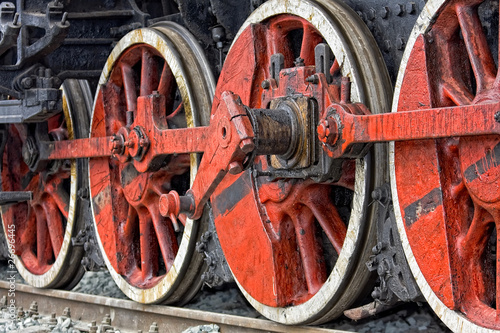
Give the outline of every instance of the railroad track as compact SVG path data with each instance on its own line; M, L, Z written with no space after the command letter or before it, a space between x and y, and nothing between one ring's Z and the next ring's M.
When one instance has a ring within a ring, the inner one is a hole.
M72 319L89 323L96 320L98 324L107 313L111 316L112 326L123 332L136 332L140 330L146 333L153 322L157 322L159 332L181 332L191 327L210 324L217 324L220 328L220 332L291 332L295 333L306 332L318 333L322 332L339 333L346 331L302 326L298 327L285 326L268 320L243 317L168 306L152 305L145 305L131 301L100 296L90 295L67 291L38 289L22 284L15 284L15 296L14 296L16 307L20 306L27 310L33 301L38 302L40 314L49 316L53 313L61 314L64 308L70 307ZM0 281L0 297L7 296L9 292L9 283L5 281ZM76 327L81 331L85 329L86 325L80 325Z

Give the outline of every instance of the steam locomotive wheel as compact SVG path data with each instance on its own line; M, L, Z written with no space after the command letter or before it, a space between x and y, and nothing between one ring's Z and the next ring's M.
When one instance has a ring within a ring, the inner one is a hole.
M81 215L81 206L77 199L77 188L85 186L86 180L87 166L85 161L66 161L49 164L48 169L38 173L31 172L23 159L23 151L27 151L26 147L31 133L28 124L9 125L7 140L3 157L2 178L2 191L32 191L33 201L23 202L1 207L4 232L13 249L15 265L22 277L31 285L41 288L72 288L79 280L84 272L80 263L84 249L72 246L71 239L82 227L84 222L79 219ZM90 89L85 81L67 80L63 85L63 113L54 116L48 120L48 134L51 139L58 140L88 137L90 106L92 105Z
M176 302L181 303L188 301L199 289L201 282L200 275L204 259L193 249L200 233L206 229L207 223L188 219L177 233L169 219L162 217L159 212L159 196L173 189L182 194L188 189L197 172L198 159L197 155L181 154L157 160L157 169L146 172L138 172L134 166L133 159L125 160L119 157L90 159L90 183L94 221L100 247L107 266L115 282L128 297L142 303ZM172 23L165 23L154 28L136 30L129 33L115 47L101 76L92 118L91 137L97 137L115 134L118 130L131 131L140 126L139 121L145 117L152 117L155 124L159 129L190 127L208 124L209 112L215 84L203 54L191 36L184 28ZM142 96L150 95L155 91L165 96L166 114L161 114L142 108L137 100Z
M406 256L420 289L430 305L443 321L454 331L476 332L500 329L500 253L499 249L500 205L499 179L500 175L500 139L497 135L396 143L391 145L390 158L392 190L397 222ZM422 108L481 104L499 101L500 79L496 63L498 48L498 27L494 25L484 29L485 22L498 22L498 1L434 1L428 2L414 30L403 59L393 106L393 112Z
M373 222L376 205L368 206L371 188L384 182L384 152L378 147L364 159L344 161L341 181L333 183L316 183L311 178L287 179L284 175L274 180L265 176L270 169L267 157L256 157L253 168L238 176L228 175L217 189L211 199L218 237L231 270L245 296L258 311L272 320L287 324L321 323L338 316L363 293L368 277L364 256L373 243ZM279 53L284 56L284 68L294 68L294 59L299 57L297 66L310 66L315 64L315 47L320 43L327 43L335 58L329 71L334 77L328 89L339 89L341 77L349 76L352 82L351 93L352 101L363 101L376 113L388 108L391 95L391 86L377 47L359 18L343 5L333 1L304 1L296 2L268 1L256 10L247 20L238 34L225 61L218 83L212 111L216 110L219 96L226 90L239 94L244 104L254 108L267 108L262 103L263 90L269 88L265 81L272 76L269 69L272 55ZM286 87L290 91L296 91L294 87ZM377 163L381 168L372 168Z

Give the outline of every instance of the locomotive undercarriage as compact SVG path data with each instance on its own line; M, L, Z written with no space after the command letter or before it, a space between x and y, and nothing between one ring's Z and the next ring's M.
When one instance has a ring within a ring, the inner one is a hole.
M85 270L106 266L123 293L137 302L186 304L204 283L212 285L234 279L249 302L266 317L287 324L320 324L344 313L355 319L381 311L401 301L426 301L452 330L499 330L498 226L500 221L499 162L500 107L498 97L498 2L459 0L397 3L393 1L244 1L95 1L54 1L0 3L0 116L3 160L1 201L4 230L15 264L27 282L42 288L72 288ZM375 301L362 307L369 292Z

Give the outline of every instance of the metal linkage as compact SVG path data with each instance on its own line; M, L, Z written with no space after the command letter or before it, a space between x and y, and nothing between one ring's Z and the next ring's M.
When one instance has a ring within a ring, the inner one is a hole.
M500 124L497 120L500 108L500 103L488 103L475 105L451 107L372 115L356 115L354 109L360 109L368 112L365 106L361 104L340 104L328 106L327 117L321 120L318 130L321 140L326 136L321 133L326 133L325 126L328 131L323 147L330 157L335 158L343 157L356 158L363 155L364 150L354 148L366 143L416 140L463 136L473 136L495 134L500 134Z
M54 76L51 70L38 65L29 68L14 80L14 85L17 89L13 96L19 99L14 99L0 100L0 123L7 123L38 122L48 119L62 110L62 92L59 88L61 81L57 76Z

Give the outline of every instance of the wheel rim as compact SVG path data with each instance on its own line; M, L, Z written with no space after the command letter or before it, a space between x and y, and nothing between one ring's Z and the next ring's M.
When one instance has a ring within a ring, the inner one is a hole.
M82 248L74 248L71 243L71 237L81 229L83 223L78 220L81 208L77 200L77 188L82 185L82 174L86 172L87 167L84 162L66 161L55 171L48 173L48 175L31 173L24 162L20 148L26 140L28 131L27 125L9 125L9 134L3 158L2 191L32 191L34 200L2 207L2 217L5 236L12 235L8 231L15 230L14 246L15 264L22 277L31 285L41 288L71 288L81 277L83 273L80 263L83 253ZM49 137L54 140L80 138L88 135L88 111L85 103L75 104L79 101L86 101L89 89L88 84L84 81L68 80L63 85L63 112L47 120Z
M498 317L500 306L500 285L498 261L498 230L500 223L500 194L498 190L499 165L495 157L500 141L497 135L488 137L456 138L391 144L390 157L392 190L398 227L409 264L422 292L435 312L454 331L485 331L500 328ZM403 59L392 108L393 112L422 108L479 104L498 101L499 77L492 52L498 52L498 28L490 26L488 34L483 32L482 22L491 21L493 15L498 15L498 1L444 1L429 1L412 33Z
M362 252L373 240L373 230L369 221L374 211L366 206L370 186L383 183L383 171L375 174L370 166L373 159L379 160L384 152L379 151L362 160L346 162L341 182L337 186L316 184L311 180L281 181L271 182L248 171L239 176L227 176L212 196L216 228L225 256L243 294L257 310L270 319L288 324L324 322L337 316L359 296L368 278L367 270L357 264L364 263ZM306 66L314 65L314 47L324 40L330 46L339 66L339 70L331 69L339 76L349 76L352 81L352 100L366 102L376 113L388 106L391 89L381 56L375 51L357 54L358 48L377 50L374 42L367 38L369 34L348 8L334 2L320 1L304 1L294 4L284 4L278 1L269 1L257 9L244 24L237 36L226 59L218 84L212 110L216 111L218 98L225 89L234 92L240 96L244 104L253 108L268 107L261 104L261 82L270 77L268 68L270 55L280 52L284 55L285 68L292 67L294 58L300 55ZM254 162L265 170L267 162L265 158L259 158ZM365 83L368 78L377 84L371 86ZM352 204L352 209L341 212ZM322 246L323 239L327 239L326 245ZM328 262L318 264L322 259Z
M144 303L173 302L185 302L198 291L203 260L199 254L193 251L198 234L207 227L203 217L200 221L187 220L185 225L179 233L175 233L169 219L161 217L158 210L159 195L174 189L182 193L188 189L196 174L198 159L196 155L179 155L164 161L164 166L154 172L142 173L136 172L133 163L114 159L91 159L90 164L90 182L94 223L99 244L109 271L117 284L126 295L136 301ZM139 96L149 95L155 90L167 97L167 115L155 115L155 123L159 128L190 127L207 124L208 115L202 112L210 108L214 84L202 52L185 29L175 24L163 24L152 29L140 29L127 34L114 49L101 76L92 118L91 137L110 135L126 124L126 110L136 110L136 101Z

